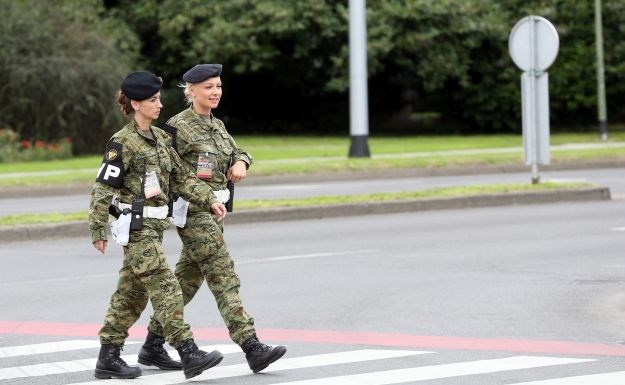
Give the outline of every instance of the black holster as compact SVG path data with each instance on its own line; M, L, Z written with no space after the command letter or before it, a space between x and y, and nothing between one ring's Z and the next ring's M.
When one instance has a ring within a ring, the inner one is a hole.
M234 184L230 179L227 183L227 189L228 189L230 193L229 200L225 203L225 207L228 213L233 211L234 191Z
M143 225L143 217L144 199L140 198L133 198L131 205L131 218L130 229L131 231L136 230L141 230Z

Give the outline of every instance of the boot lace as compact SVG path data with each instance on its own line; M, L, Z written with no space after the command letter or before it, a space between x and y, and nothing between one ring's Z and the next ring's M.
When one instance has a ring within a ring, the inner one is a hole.
M182 349L188 356L196 358L200 358L206 356L208 353L202 350L198 349L196 344L192 341L188 341L190 342L186 342L183 346Z
M118 347L116 346L114 347L108 351L108 358L114 363L115 363L119 364L123 366L127 366L127 363L120 357L120 353L123 349L123 347Z
M257 340L253 340L248 347L249 351L261 352L265 352L270 350L272 348L269 346L264 344Z

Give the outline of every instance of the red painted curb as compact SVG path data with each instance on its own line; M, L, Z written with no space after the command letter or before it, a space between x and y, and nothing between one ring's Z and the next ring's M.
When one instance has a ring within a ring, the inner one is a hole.
M258 334L262 340L286 342L324 343L380 346L402 348L437 349L500 351L530 353L546 353L581 355L620 356L625 357L625 346L599 343L589 343L566 341L476 338L451 337L447 336L428 336L405 334L366 332L280 329L258 329ZM97 324L52 323L28 321L0 321L0 334L35 335L78 337L96 337L101 325ZM194 338L200 340L231 341L226 328L193 328ZM143 338L146 334L146 326L136 326L130 329L130 338Z

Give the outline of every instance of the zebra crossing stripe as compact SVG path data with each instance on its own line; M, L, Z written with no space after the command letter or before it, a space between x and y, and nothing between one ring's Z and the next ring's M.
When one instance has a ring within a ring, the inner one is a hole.
M289 370L351 363L367 361L411 356L416 355L434 353L426 351L384 350L368 350L361 350L315 355L292 358L283 358L271 365L268 369L263 371L268 373L283 370ZM184 381L184 377L180 371L160 374L142 376L131 380L115 379L106 380L106 385L126 385L130 384L135 385L167 385L178 384ZM251 375L252 373L247 364L236 364L238 365L218 366L210 369L198 376L193 378L193 381L202 381L207 380ZM103 385L102 380L72 384L74 385Z
M0 380L5 380L17 378L34 377L58 374L64 374L82 371L91 371L95 369L97 358L86 359L39 364L4 368L0 369ZM229 354L242 351L237 345L231 344L227 345L214 345L201 347L201 349L210 351L215 349L225 354ZM125 360L129 365L137 365L137 354L123 355L121 358ZM169 352L173 359L179 359L177 351L173 350ZM99 341L95 341L98 348L100 345Z
M599 385L597 384L606 385L621 385L625 384L625 370L620 372L603 373L599 374L578 376L561 378L549 380L527 382L512 384L515 385Z
M531 356L516 356L506 358L475 361L400 369L374 372L352 375L340 376L300 381L279 383L279 385L351 385L356 384L379 385L431 380L470 375L490 373L510 370L514 370L595 361L591 359L578 359Z
M61 341L28 345L15 346L11 347L0 347L0 358L51 353L92 348L99 348L100 344L99 340L71 340L67 341ZM128 342L131 343L139 343L137 342Z

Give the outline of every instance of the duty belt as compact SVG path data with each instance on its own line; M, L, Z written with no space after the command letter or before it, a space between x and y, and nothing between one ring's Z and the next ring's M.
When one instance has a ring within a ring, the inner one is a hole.
M163 206L154 207L150 206L144 206L143 213L143 218L165 219L167 218L169 209L167 205ZM132 205L120 202L118 207L123 210L127 208L130 209Z
M217 199L220 203L225 204L230 198L230 192L228 189L224 189L222 190L214 190L213 192Z

